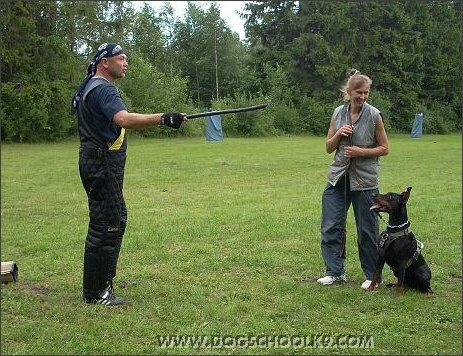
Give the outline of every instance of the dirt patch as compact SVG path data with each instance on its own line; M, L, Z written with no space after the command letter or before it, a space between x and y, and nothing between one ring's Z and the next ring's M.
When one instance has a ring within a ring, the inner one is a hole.
M31 294L39 296L44 296L48 294L49 290L49 288L45 286L43 286L36 284L28 282L27 282L23 284L23 288L28 292Z

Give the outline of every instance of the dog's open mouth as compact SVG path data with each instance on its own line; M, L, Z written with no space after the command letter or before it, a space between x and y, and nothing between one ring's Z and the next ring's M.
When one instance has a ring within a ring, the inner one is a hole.
M381 212L387 212L388 210L387 206L383 206L378 204L376 204L370 207L370 211Z

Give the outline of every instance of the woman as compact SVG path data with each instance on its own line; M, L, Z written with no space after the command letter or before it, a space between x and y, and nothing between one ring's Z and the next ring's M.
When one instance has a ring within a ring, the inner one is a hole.
M366 278L361 287L366 290L371 283L376 268L377 258L377 242L379 235L378 216L370 211L371 195L378 192L379 157L388 154L388 141L381 112L376 108L366 102L369 95L372 82L370 78L356 70L352 70L348 80L341 89L345 103L334 110L331 120L326 140L326 151L330 154L335 151L334 158L328 170L328 181L322 196L321 250L326 269L326 275L316 281L324 285L328 285L338 282L346 282L345 268L346 222L348 209L352 204L354 212L357 232L358 252L362 270Z

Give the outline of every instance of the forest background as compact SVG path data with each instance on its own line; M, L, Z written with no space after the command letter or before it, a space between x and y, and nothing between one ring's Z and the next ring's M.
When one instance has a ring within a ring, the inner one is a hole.
M325 135L332 110L343 103L340 88L347 78L350 69L354 67L374 79L369 101L383 112L388 132L410 132L416 111L424 114L424 133L445 134L461 130L462 104L462 1L249 1L240 15L245 19L246 40L241 41L222 18L217 2L189 1L184 18L177 18L169 3L165 3L161 11L156 12L146 3L137 11L130 1L5 1L0 2L1 19L1 142L38 142L59 141L77 136L76 118L71 114L70 105L72 96L84 77L94 51L103 42L115 42L122 45L128 55L129 67L126 78L116 83L131 111L144 113L174 111L190 113L268 103L268 109L241 114L226 115L222 122L225 135L238 137L280 135ZM133 133L144 137L204 135L204 120L193 120L178 131L157 127Z

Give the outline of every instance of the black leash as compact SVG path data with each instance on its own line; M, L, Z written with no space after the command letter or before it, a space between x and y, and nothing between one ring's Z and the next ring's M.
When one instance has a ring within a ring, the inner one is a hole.
M346 256L347 231L347 217L348 213L347 200L347 189L348 189L347 185L350 184L350 179L348 175L348 171L350 167L351 162L351 158L348 158L348 160L345 174L344 175L344 216L343 229L341 233L341 238L342 238L341 242L340 257L345 258ZM346 124L349 119L349 124L352 128L353 124L351 118L349 114L349 106L347 106L346 111ZM353 145L352 134L348 135L348 145L351 146Z
M347 232L347 213L348 215L347 208L347 184L348 179L347 172L345 173L344 182L344 216L343 229L341 233L341 238L342 238L341 242L340 257L345 258L346 256L346 252Z

